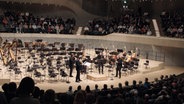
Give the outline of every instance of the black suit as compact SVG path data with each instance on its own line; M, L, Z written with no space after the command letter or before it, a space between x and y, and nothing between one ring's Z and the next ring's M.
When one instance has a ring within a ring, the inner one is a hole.
M97 60L99 73L100 74L101 70L103 75L104 62L104 56L99 54L97 57Z
M69 64L70 72L70 77L72 77L72 74L74 66L75 61L75 57L71 56L69 60Z
M80 76L80 72L82 69L82 63L78 58L76 61L76 73L77 71L76 78L76 82L81 81Z
M121 78L121 72L122 64L122 60L123 59L119 58L118 57L117 61L116 65L117 63L116 72L116 76L117 78L119 74L119 78Z

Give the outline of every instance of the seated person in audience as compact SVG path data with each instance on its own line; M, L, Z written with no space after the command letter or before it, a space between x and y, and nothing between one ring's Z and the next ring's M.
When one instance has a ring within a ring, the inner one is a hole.
M74 93L72 89L72 86L69 86L69 88L67 92L66 93L66 94L71 95L75 94Z
M13 98L10 102L10 104L40 104L39 100L32 97L31 95L34 89L35 82L34 82L32 78L28 77L26 77L22 79L18 88L17 93L18 97Z
M81 90L79 91L75 94L75 95L73 104L86 104L86 100L85 97L86 99L85 92Z
M57 100L55 94L56 96L56 94L54 90L53 89L50 89L46 90L46 91L44 95L44 104L60 104L60 102L58 100L58 98Z

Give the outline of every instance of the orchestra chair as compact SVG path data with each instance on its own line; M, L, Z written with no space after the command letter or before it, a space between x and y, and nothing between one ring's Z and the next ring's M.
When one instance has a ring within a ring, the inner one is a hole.
M126 75L124 76L128 75L128 66L126 65L122 65L122 71L121 75Z
M68 74L63 70L65 69L61 69L60 72L62 82L63 81L67 81Z
M48 71L49 78L51 78L56 79L58 74L59 73L55 73L54 70L50 69Z
M31 77L33 76L33 70L36 70L36 68L32 67L32 68L28 66L27 70L26 71L26 75L27 75Z
M145 65L145 69L148 69L149 67L149 60L145 60L147 61L143 64Z
M113 80L113 75L114 77L113 71L114 65L112 65L109 61L109 64L104 67L108 68L108 77L112 79L110 80Z
M38 80L43 82L45 80L42 80L42 77L45 77L45 75L41 74L42 73L36 70L34 70L34 78L38 78L40 79Z
M134 63L134 66L133 67L135 72L139 71L138 70L138 65L139 67L138 63Z
M20 76L22 80L22 70L21 72L20 68L14 68L13 71L14 69L15 78L15 80L17 76L20 75Z
M13 73L14 67L14 66L10 64L9 69L8 66L6 71L5 69L5 73L6 75L8 72L9 76L10 80L12 76L14 72Z
M132 73L134 70L134 62L130 62L128 68Z

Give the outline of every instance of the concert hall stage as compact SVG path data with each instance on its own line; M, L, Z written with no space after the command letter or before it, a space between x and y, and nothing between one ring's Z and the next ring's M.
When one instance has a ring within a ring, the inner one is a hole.
M27 72L26 73L27 68L24 64L24 62L21 66L20 69L22 73L19 75L14 74L14 71L10 71L12 70L8 68L10 67L4 66L2 62L0 62L0 69L3 69L0 72L0 77L1 83L0 83L1 85L6 82L15 81L18 83L23 77L28 76L33 77L37 83L46 81L51 82L54 80L63 80L61 76L59 74L56 78L52 79L47 75L43 76L40 78L38 78L34 77L34 75ZM115 67L110 69L107 67L105 67L109 65L107 64L105 64L104 67L104 74L99 74L97 69L94 64L92 64L92 70L92 71L88 69L91 69L91 68L87 68L87 73L85 74L81 74L82 79L94 81L106 81L113 78L115 75L116 71ZM145 66L144 64L146 61L146 59L140 59L139 65L138 68L131 71L127 69L126 73L126 76L131 76L132 73L137 74L135 73L140 73L145 74L161 70L165 69L164 68L164 62L152 60L149 60L149 65ZM46 71L41 70L41 73L45 73L48 74L48 72ZM69 73L69 69L64 68L67 73ZM125 75L124 73L126 72L122 71L122 76L124 76ZM75 76L76 74L75 68L73 74ZM68 78L71 80L75 79L75 77L72 77L73 78Z
M136 72L130 73L128 75L124 75L122 72L122 76L120 79L115 77L114 78L115 73L115 69L114 67L113 72L108 73L108 68L105 67L104 71L104 75L100 74L99 76L98 70L94 67L93 66L93 71L86 74L81 74L81 79L83 80L79 83L76 83L75 81L75 76L76 74L75 69L73 75L74 77L69 77L69 82L71 83L66 83L66 81L63 81L59 75L56 79L51 79L46 76L46 78L41 80L37 78L34 78L35 82L36 82L36 86L38 86L42 89L46 90L47 89L53 89L57 92L65 92L67 91L69 86L73 86L74 91L76 89L78 85L81 85L83 90L88 85L90 85L91 89L94 89L94 85L97 83L100 89L102 88L104 84L107 84L109 88L111 84L115 86L113 87L117 87L118 85L118 83L122 83L124 86L124 82L128 80L131 86L133 80L140 81L144 81L144 78L149 78L149 81L153 81L155 78L159 78L161 74L162 75L166 75L175 74L177 75L183 73L183 68L179 67L164 66L164 69L163 67L164 63L162 62L151 60L149 60L150 63L147 69L145 68L144 64L145 60L143 59L141 59L139 65L139 66ZM8 83L12 81L17 82L15 83L19 84L21 79L22 78L26 76L26 73L23 71L22 76L15 76L12 72L8 72L7 68L0 63L1 70L0 75L0 86L4 83ZM23 70L24 70L25 69L20 69Z
M92 65L93 71L94 72L88 71L88 67L87 70L88 72L85 77L90 80L97 81L108 80L108 77L112 76L112 74L115 74L115 67L109 70L109 68L105 66L108 66L108 64L105 64L104 67L104 74L100 74L99 75L98 70L94 65L94 64ZM149 60L149 64L146 69L146 66L144 64L146 61L146 59L140 59L139 65L137 69L134 70L134 71L145 74L146 73L148 73L164 69L164 62L152 60ZM2 62L0 62L0 68L2 69L0 73L0 79L6 79L8 81L16 80L20 80L22 78L20 77L29 76L33 76L29 74L25 71L27 70L25 66L23 64L22 66L24 67L20 67L21 73L22 71L21 75L15 75L8 67L4 66ZM47 77L43 79L46 80L47 80L49 76L46 76ZM75 74L75 68L74 70L74 76ZM59 77L57 78L55 79L57 79L61 78ZM68 71L67 69L66 71ZM129 71L128 69L127 71Z

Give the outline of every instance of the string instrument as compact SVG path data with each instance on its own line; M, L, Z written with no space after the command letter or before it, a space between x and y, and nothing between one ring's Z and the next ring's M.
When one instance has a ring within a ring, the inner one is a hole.
M10 46L8 50L10 55L10 57L14 63L16 60L16 58L13 52L13 48L16 47L17 43L18 42L14 41L11 46Z
M9 43L6 41L5 41L3 46L2 47L1 49L0 47L0 51L2 59L4 65L7 65L8 64L8 60L5 54L8 50L7 51L7 46L9 48L11 45L11 43Z
M131 56L127 56L126 62L131 62L132 61L132 57Z
M2 59L4 65L7 65L7 60L5 56L4 57L4 53L2 49L0 47L0 52Z
M137 58L137 54L135 53L133 53L132 56L132 58Z

